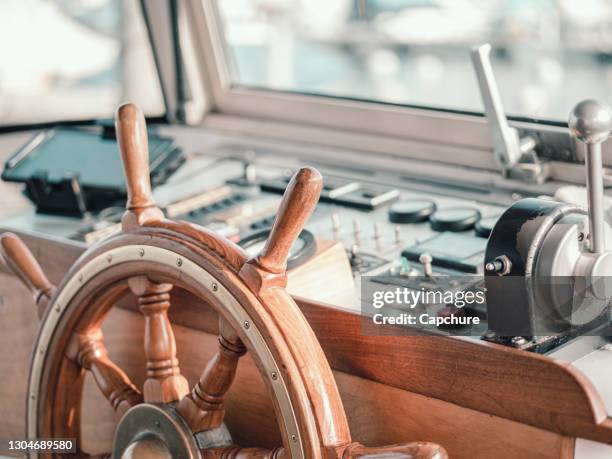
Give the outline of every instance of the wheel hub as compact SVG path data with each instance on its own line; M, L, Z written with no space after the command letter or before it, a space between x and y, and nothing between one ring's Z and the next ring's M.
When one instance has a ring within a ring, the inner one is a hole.
M200 455L196 442L189 428L171 407L148 404L140 404L130 409L123 417L118 424L113 444L113 458L124 459L161 459L174 458L197 459Z

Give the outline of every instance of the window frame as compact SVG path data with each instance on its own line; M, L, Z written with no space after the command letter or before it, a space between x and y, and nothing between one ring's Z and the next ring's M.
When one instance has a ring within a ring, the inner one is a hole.
M187 23L201 79L202 90L206 93L208 105L201 122L202 126L254 135L265 135L303 142L318 143L355 150L356 154L373 152L493 170L500 168L494 161L487 123L484 115L366 101L234 86L231 79L229 62L223 41L220 20L214 0L185 0ZM555 179L583 183L582 174L577 172L584 157L579 146L576 150L565 125L510 119L510 125L541 138L546 147L542 156L551 158L551 179ZM604 145L605 165L612 165L612 141ZM565 149L564 155L559 158L558 149Z

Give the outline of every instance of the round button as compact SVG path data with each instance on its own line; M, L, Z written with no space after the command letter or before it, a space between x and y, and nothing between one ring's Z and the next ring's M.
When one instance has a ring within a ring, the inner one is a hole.
M436 211L436 206L435 202L428 200L406 200L396 202L389 207L389 218L390 222L403 224L410 223L415 223L424 221L428 219L432 213Z
M430 220L431 228L436 231L449 231L456 232L468 230L474 227L475 223L480 219L481 215L478 210L471 208L457 208L440 209L430 216Z
M475 232L477 236L484 238L488 238L493 228L499 219L499 215L494 217L490 217L481 219L475 224Z

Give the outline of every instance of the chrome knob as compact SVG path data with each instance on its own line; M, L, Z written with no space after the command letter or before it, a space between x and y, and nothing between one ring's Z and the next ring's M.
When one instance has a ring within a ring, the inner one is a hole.
M590 99L581 102L577 104L571 113L568 124L571 132L577 139L587 144L595 144L604 142L610 135L612 128L612 110L607 103Z

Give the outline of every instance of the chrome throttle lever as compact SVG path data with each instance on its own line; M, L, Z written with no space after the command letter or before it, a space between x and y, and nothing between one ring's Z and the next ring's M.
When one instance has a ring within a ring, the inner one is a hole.
M570 114L568 124L571 132L574 137L585 144L586 150L585 160L588 209L589 243L587 252L583 252L577 261L574 272L576 282L580 285L580 280L585 279L585 283L596 297L602 300L608 300L612 295L612 251L606 250L606 224L604 218L604 197L602 151L601 145L609 138L612 128L612 111L606 103L594 100L585 100L576 105Z
M610 135L612 127L612 110L604 103L592 100L586 100L578 104L570 114L568 123L573 137L586 144L586 171L588 202L588 212L577 206L545 199L527 198L517 201L500 217L490 235L486 252L487 268L485 278L489 332L487 339L503 341L503 337L516 337L555 336L560 333L574 332L579 327L590 327L594 330L608 322L612 297L612 250L606 248L606 236L611 230L604 221L602 145ZM507 276L508 280L498 280Z
M589 223L590 229L590 252L595 253L602 253L606 250L605 243L605 232L602 151L601 146L609 137L612 129L612 110L607 104L594 100L586 100L579 103L571 112L568 124L572 135L577 139L585 143L586 149L585 157Z

